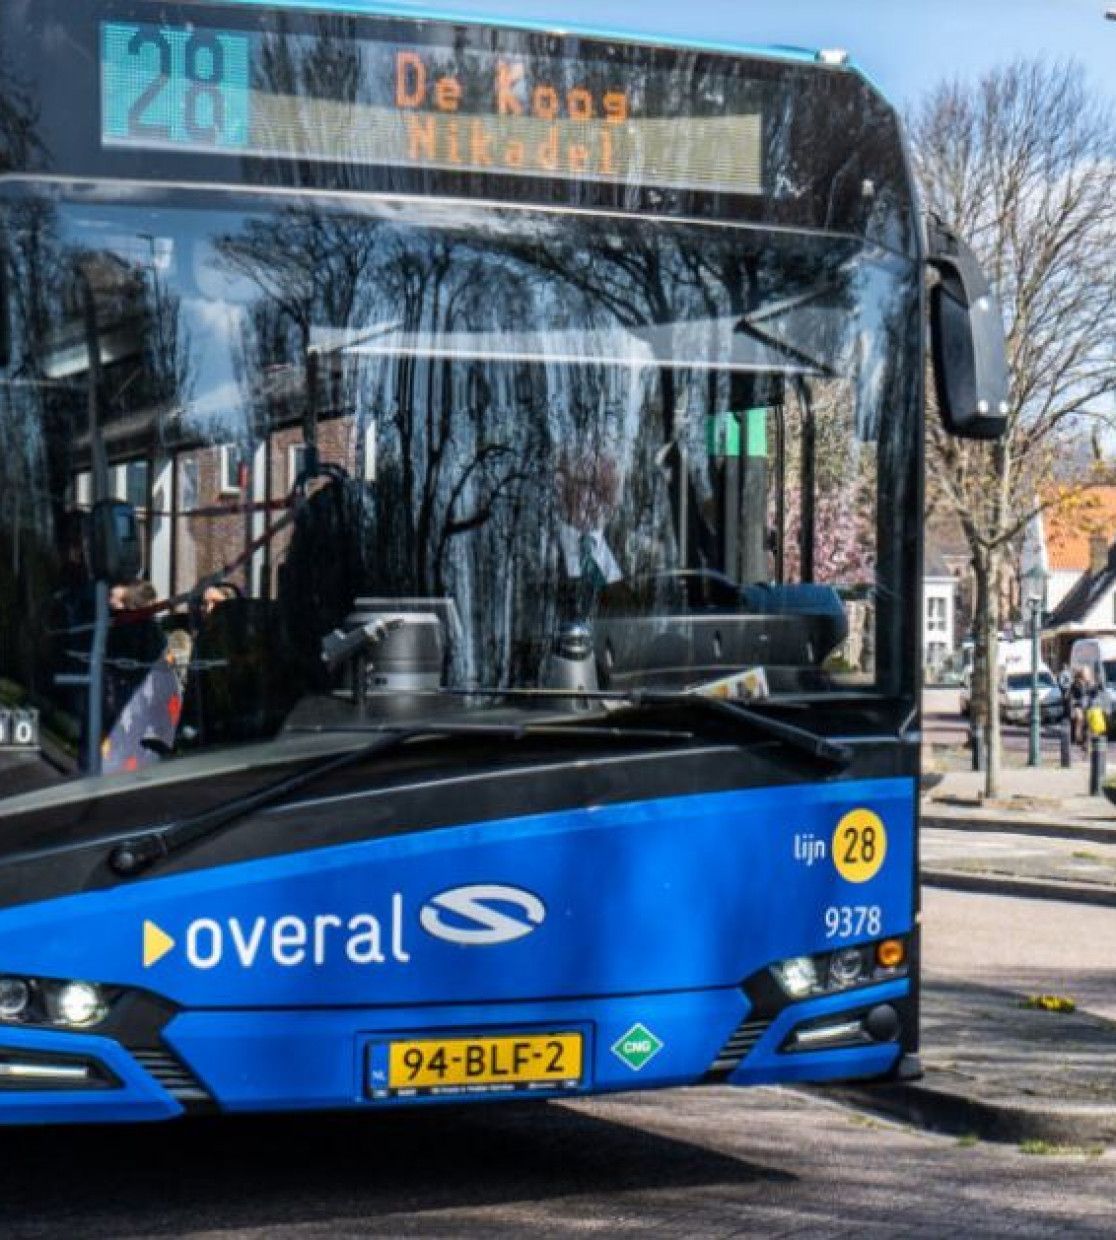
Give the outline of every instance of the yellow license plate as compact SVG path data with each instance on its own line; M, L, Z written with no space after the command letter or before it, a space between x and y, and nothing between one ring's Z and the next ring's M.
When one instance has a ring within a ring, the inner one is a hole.
M470 1092L572 1088L580 1083L583 1073L583 1034L570 1032L440 1038L392 1042L388 1048L388 1087L391 1092Z

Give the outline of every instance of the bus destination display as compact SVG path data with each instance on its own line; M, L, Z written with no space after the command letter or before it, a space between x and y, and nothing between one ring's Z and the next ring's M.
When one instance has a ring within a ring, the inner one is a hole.
M713 77L695 99L692 78L665 70L555 57L537 58L438 46L413 46L292 34L255 33L114 22L101 25L102 142L106 147L195 151L335 163L503 173L752 194L762 192L761 114L754 81ZM321 72L326 57L336 58L335 73Z

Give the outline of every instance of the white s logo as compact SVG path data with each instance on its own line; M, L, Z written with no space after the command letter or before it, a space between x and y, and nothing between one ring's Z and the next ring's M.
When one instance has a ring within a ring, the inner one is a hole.
M546 913L545 905L538 897L521 889L493 884L476 884L445 891L435 896L420 910L420 924L429 935L446 941L469 946L494 945L511 942L529 934L544 921ZM443 918L443 913L449 913L469 925L449 923ZM516 907L514 914L492 906L493 902Z

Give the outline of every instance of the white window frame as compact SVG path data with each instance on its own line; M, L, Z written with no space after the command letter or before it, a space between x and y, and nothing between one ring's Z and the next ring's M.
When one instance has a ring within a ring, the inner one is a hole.
M304 442L289 444L287 451L287 483L288 489L292 488L305 467L305 460L308 447Z
M363 459L361 463L361 472L363 481L372 483L376 481L377 459L376 419L369 419L364 425L363 450Z
M932 595L927 598L926 628L928 633L945 634L948 629L948 611L946 598L939 595Z
M180 515L188 515L199 507L200 487L200 465L197 456L179 457L179 490L178 503Z
M239 482L240 462L240 452L238 444L225 444L220 446L219 453L219 486L220 494L224 496L235 495L240 495L241 489ZM230 483L230 471L232 480Z
M150 482L150 463L143 459L134 459L124 463L122 467L123 475L123 497L127 502L131 502L137 510L146 511L148 504L148 498ZM143 494L140 502L136 502L131 495L131 480L136 469L144 469L144 481Z

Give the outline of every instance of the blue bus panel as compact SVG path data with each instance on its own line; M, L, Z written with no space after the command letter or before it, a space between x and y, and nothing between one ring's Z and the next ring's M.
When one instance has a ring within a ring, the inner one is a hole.
M813 956L912 933L914 781L887 779L694 795L482 822L205 869L13 908L0 913L0 959L7 974L95 981L116 995L156 995L172 1009L160 1039L193 1093L228 1111L372 1106L521 1094L515 1087L388 1088L385 1073L392 1046L433 1040L451 1046L482 1035L529 1047L531 1037L575 1039L581 1056L574 1080L533 1086L526 1093L570 1095L703 1081L753 1009L746 982L788 957ZM97 1087L2 1090L2 1120L150 1119L179 1112L182 1102L149 1064L103 1034L0 1026L0 1063L12 1057L67 1055L90 1060ZM893 1068L901 1051L894 1037L838 1049L790 1048L787 1041L799 1026L905 999L910 983L900 974L783 1002L746 1054L724 1072L733 1083L875 1075Z

